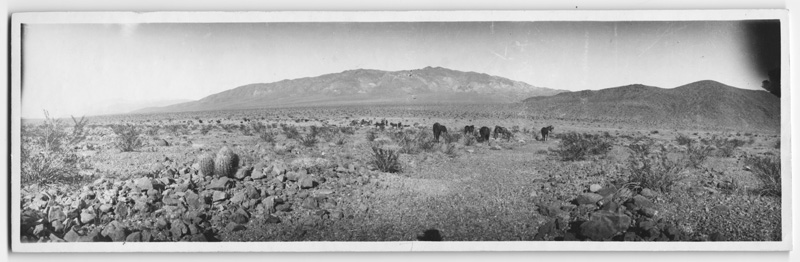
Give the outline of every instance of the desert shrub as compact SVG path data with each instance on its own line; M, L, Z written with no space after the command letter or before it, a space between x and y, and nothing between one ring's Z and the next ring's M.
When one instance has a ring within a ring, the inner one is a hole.
M372 147L373 154L370 163L383 172L396 173L401 171L401 167L399 159L399 153L393 150L385 149L381 148L377 146Z
M772 157L751 155L744 158L745 164L749 166L751 171L758 179L762 184L761 188L758 190L761 195L779 197L781 196L781 161L779 157Z
M377 136L377 133L373 130L369 130L366 134L366 139L371 142L375 140Z
M157 136L159 131L159 127L155 126L157 127L149 127L145 129L145 134L148 136L153 137Z
M560 158L564 161L572 161L583 160L590 155L603 155L610 151L612 146L611 142L601 136L589 134L582 134L573 132L573 133L564 134L559 143L559 147L555 151Z
M445 141L447 144L454 143L458 142L460 139L462 135L459 133L445 133L441 135L444 137Z
M416 154L422 152L431 152L435 150L436 142L432 138L428 132L419 132L409 131L404 133L404 136L400 139L397 142L401 148L400 148L399 152L409 154Z
M667 156L666 150L652 150L649 144L636 144L637 149L631 148L634 153L629 157L627 165L628 169L628 182L643 188L647 188L664 192L669 192L673 185L685 178L680 173L684 170L685 165L677 161L670 160Z
M676 138L676 142L680 145L689 145L693 143L694 141L692 138L685 136L682 134L681 134Z
M710 146L694 143L695 144L690 143L686 150L686 157L688 161L688 164L695 168L699 168L702 163L706 160L712 150Z
M123 152L131 152L140 149L144 144L144 140L141 136L141 131L137 128L131 125L117 125L112 128L113 131L117 136L115 143L115 146Z
M253 132L251 128L247 125L243 124L242 123L239 127L240 132L245 136L253 136Z
M317 143L319 140L316 135L315 133L310 133L303 136L299 136L298 140L303 146L308 147L314 147Z
M209 125L204 125L200 127L200 133L203 135L207 135L213 128L213 126Z
M471 146L475 144L476 143L476 139L475 136L467 135L468 136L464 136L464 138L463 142L465 146Z
M336 145L340 146L345 145L347 141L347 137L342 135L339 135L334 141Z
M73 179L78 176L78 172L81 167L86 165L85 161L77 155L74 148L75 144L85 139L84 127L86 123L83 117L78 122L73 116L73 123L72 132L67 132L65 126L60 120L50 117L48 112L44 110L45 118L44 123L34 126L21 126L21 153L20 157L21 179L22 184L46 184Z
M455 158L458 157L458 152L457 148L455 144L448 144L444 146L443 151L444 154L451 158Z
M714 135L714 136L708 139L703 139L701 140L704 144L714 146L716 149L716 155L720 157L731 157L734 155L736 148L740 147L746 144L745 140L736 139L727 139L721 136Z
M281 127L285 136L289 139L297 139L301 136L299 132L295 126L290 126L284 125Z
M340 127L339 131L342 133L346 134L351 135L355 134L355 128L351 127Z

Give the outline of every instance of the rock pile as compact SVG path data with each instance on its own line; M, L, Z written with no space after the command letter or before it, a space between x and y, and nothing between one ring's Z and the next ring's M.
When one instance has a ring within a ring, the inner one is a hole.
M235 171L226 169L222 172L213 172L206 161L208 157L204 156L192 165L178 167L171 165L159 165L151 172L138 174L130 179L101 178L79 190L67 191L56 188L43 191L35 186L23 190L21 230L24 242L87 242L110 241L144 242L151 241L219 241L221 231L230 232L246 229L253 221L258 220L264 224L276 224L288 221L310 225L325 220L345 218L347 210L341 208L343 188L368 183L370 177L358 173L359 168L353 164L335 166L322 159L307 159L299 164L295 163L287 164L280 160L258 162L251 166L237 167ZM231 161L235 159L224 148L215 160ZM314 165L321 163L326 166Z
M571 205L545 204L539 204L539 212L549 219L538 229L535 240L592 241L677 241L685 239L684 234L678 227L659 217L659 211L652 199L656 197L656 193L649 189L641 189L637 194L628 188L618 188L612 185L604 186L592 185L587 192L580 194L573 199Z

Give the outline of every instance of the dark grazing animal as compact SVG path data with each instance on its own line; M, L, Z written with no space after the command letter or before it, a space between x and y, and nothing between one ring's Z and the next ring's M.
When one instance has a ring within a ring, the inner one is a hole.
M475 129L474 125L469 125L464 127L464 134L465 136L469 134L472 135L474 134Z
M481 141L488 141L491 133L491 129L488 127L484 126L480 128L479 132L481 139Z
M545 141L547 140L547 138L552 131L553 131L554 127L551 125L546 127L545 127L541 129L542 140Z
M437 122L433 126L434 139L438 142L439 140L440 135L443 133L447 133L447 128L443 125L442 125Z
M500 126L496 126L494 130L494 138L497 139L498 135L503 135L503 136L507 141L511 139L512 134L509 130L505 128Z

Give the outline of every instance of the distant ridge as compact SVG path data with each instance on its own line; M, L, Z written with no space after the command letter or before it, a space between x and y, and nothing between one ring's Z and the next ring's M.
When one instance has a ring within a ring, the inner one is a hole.
M779 131L781 122L780 115L780 99L769 93L761 90L746 90L733 87L711 80L704 80L669 89L665 89L637 84L599 90L562 93L547 97L532 97L524 100L522 104L530 114L545 115L551 117L584 120L633 123L662 128L713 127L723 129L750 129Z
M554 95L565 91L533 86L525 83L482 73L458 71L439 67L427 67L422 69L397 71L387 71L364 69L349 70L332 74L267 83L249 84L208 96L199 100L162 107L146 108L133 113L179 112L263 108L281 106L299 106L386 103L391 104L460 103L510 103L519 102L525 97Z

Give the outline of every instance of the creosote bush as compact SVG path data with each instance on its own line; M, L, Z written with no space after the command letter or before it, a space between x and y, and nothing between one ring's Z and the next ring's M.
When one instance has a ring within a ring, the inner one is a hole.
M371 142L375 140L377 136L377 134L374 130L370 130L366 133L366 137L367 141Z
M781 161L779 157L773 157L752 155L745 157L744 162L748 167L749 165L751 171L758 179L762 184L761 188L758 190L761 195L767 196L780 197L782 192L781 187Z
M560 158L564 161L574 161L583 160L590 155L604 155L611 149L612 145L607 139L597 135L576 133L569 133L561 135L561 140L558 147L555 151Z
M314 147L319 140L318 139L316 136L316 133L310 133L299 137L298 140L303 146L308 147Z
M141 131L135 127L131 125L117 125L112 128L113 132L117 135L117 139L115 143L116 147L123 152L130 152L135 151L141 148L144 144L143 140L144 140L141 136Z
M34 184L45 184L68 180L73 180L78 176L78 172L81 167L86 166L86 162L75 153L74 146L85 139L84 127L87 123L83 117L79 120L72 118L74 124L71 132L67 132L65 127L60 120L50 117L48 112L44 110L45 118L44 123L35 126L23 125L21 129L21 181L23 185Z
M396 173L401 171L401 166L399 160L399 153L393 150L385 149L381 148L378 146L372 146L373 153L370 162L372 164L378 169L383 172Z
M667 152L662 148L659 150L653 150L650 144L637 144L630 147L634 153L628 159L628 183L634 184L640 187L665 192L669 192L676 183L684 179L681 173L684 169L686 165L676 161L670 160L667 156Z

